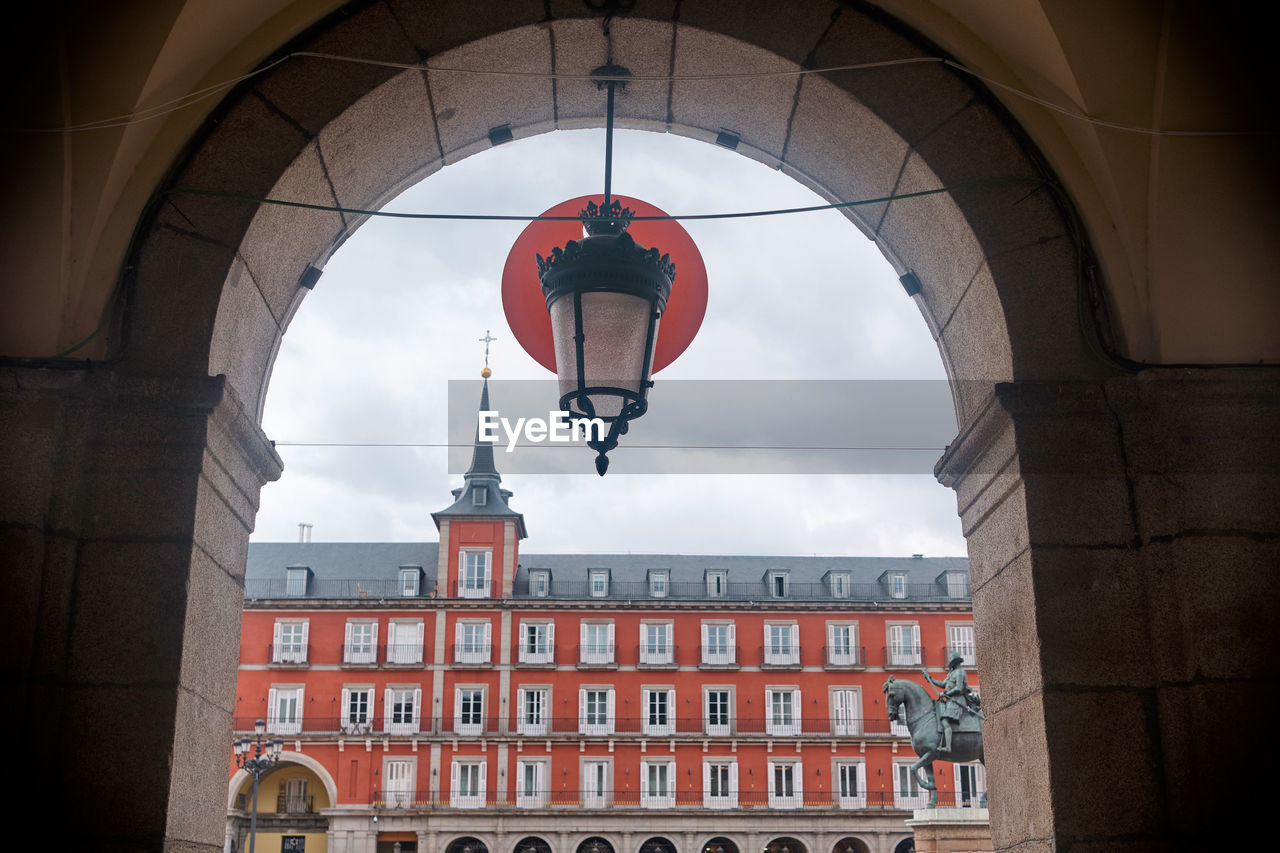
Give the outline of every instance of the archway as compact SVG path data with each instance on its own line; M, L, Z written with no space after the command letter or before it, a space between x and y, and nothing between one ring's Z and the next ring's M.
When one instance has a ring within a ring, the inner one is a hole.
M675 844L669 839L663 836L652 836L644 841L638 849L640 853L679 853Z
M615 848L608 840L600 836L592 836L585 839L578 844L576 849L576 853L615 853Z
M916 853L916 850L913 838L905 838L897 843L893 849L893 853Z
M832 848L832 853L871 853L867 843L853 836L847 836L835 842Z
M797 838L789 836L780 836L772 839L765 845L764 849L766 853L808 853L808 848Z
M527 836L516 843L512 849L512 853L552 853L552 849L549 843L542 838L537 836Z
M739 847L732 839L722 836L717 836L708 840L702 847L702 853L740 853Z
M470 836L464 836L455 839L449 843L445 849L445 853L489 853L489 849L485 843L476 837Z

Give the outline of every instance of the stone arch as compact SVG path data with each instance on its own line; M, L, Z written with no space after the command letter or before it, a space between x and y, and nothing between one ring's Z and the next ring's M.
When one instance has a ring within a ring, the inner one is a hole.
M907 836L894 843L892 849L892 853L915 853L916 850L913 836Z
M830 853L871 853L868 843L854 836L846 836L833 843Z
M486 841L487 835L482 833L477 835L463 834L457 835L446 842L442 849L446 853L493 853L492 838Z
M690 851L680 851L677 844L667 836L661 835L654 835L644 839L636 849L636 853L690 853Z
M617 839L611 838L609 833L596 834L592 833L583 834L569 847L576 853L619 853L620 849L616 843ZM621 853L628 853L626 850Z
M312 757L300 752L283 751L276 767L271 772L278 772L282 764L295 764L306 768L315 774L323 784L331 806L337 804L338 800L336 783L321 763ZM236 796L241 788L250 777L244 770L238 769L232 776L228 789L227 809L233 808Z
M778 835L767 841L764 848L767 853L809 853L813 848L807 840L794 835Z
M511 853L553 853L553 849L549 841L537 835L529 835L522 838L513 845L511 849Z
M738 843L731 838L721 835L707 837L697 848L698 853L717 853L717 848L723 848L724 853L742 853Z

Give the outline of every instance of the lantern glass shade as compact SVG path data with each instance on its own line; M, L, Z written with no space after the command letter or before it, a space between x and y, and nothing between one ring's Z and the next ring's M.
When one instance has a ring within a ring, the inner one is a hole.
M626 407L644 401L644 386L651 370L653 351L649 336L657 336L657 320L650 326L653 305L650 300L629 293L589 291L555 301L549 308L561 398L568 396L568 410L573 417L597 417L610 421L621 415ZM579 305L581 314L583 388L579 388L578 349L576 343ZM611 389L592 393L592 388Z
M256 734L261 735L265 733L266 724L264 720L258 719L254 725L254 730Z

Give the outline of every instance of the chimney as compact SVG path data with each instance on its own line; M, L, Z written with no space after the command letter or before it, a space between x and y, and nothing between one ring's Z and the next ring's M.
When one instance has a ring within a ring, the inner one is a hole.
M311 532L314 525L312 523L298 522L298 543L311 543Z

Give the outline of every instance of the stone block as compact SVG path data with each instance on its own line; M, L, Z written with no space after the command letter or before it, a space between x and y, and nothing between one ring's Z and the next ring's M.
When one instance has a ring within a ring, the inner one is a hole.
M984 727L984 749L986 760L992 838L996 850L1052 848L1053 815L1051 798L1049 757L1044 717L1046 712L1038 690L989 715Z
M247 505L249 496L229 489L229 482L214 460L207 459L205 473L198 484L194 527L194 544L230 576L242 580L247 560L247 544L252 528L258 490L253 491L254 505Z
M422 57L434 63L440 53L496 33L531 25L545 20L546 8L542 0L389 0L385 4ZM579 8L577 14L586 13L585 8Z
M982 664L983 708L996 713L1041 689L1042 683L1039 658L1041 639L1035 609L1036 595L1030 555L1025 552L973 590L974 623L980 627L977 633L977 653Z
M376 209L402 190L439 168L441 153L424 74L406 70L366 95L329 123L320 134L318 142L330 184L341 206L362 209ZM348 214L346 226L353 231L355 223Z
M192 558L180 675L183 688L231 714L236 685L236 664L240 650L240 615L243 608L243 585L198 550Z
M1024 474L1022 478L1027 507L1026 526L1033 546L1100 546L1127 547L1133 544L1135 532L1132 523L1131 502L1127 481L1121 476L1092 476L1082 474Z
M615 20L611 26L614 45L614 63L625 67L635 76L665 76L670 73L674 24L623 17ZM606 43L597 19L558 20L550 25L552 41L555 47L554 63L557 74L587 74L606 62ZM634 126L638 123L662 127L666 126L670 82L637 79L616 92L615 107L616 121L623 126ZM563 79L556 81L556 117L558 124L588 117L602 127L606 108L606 94L589 81Z
M0 444L0 518L12 525L41 526L46 522L45 514L52 498L53 472L58 463L59 443L66 411L66 402L34 393L6 387L0 400L0 433L6 437Z
M1024 491L1014 478L1014 486L1003 490L993 505L985 512L962 519L969 555L969 574L972 588L978 588L1016 557L1025 552L1028 546L1025 498Z
M237 256L222 292L210 348L208 372L212 375L225 375L230 385L238 390L241 396L255 404L265 390L264 381L270 371L279 340L283 333L281 321L288 304L269 305L259 284L249 272L241 258ZM255 251L265 256L270 255L264 237L260 232L254 240ZM281 301L288 286L276 281L278 292L275 297ZM295 277L293 288L295 293L300 290Z
M771 0L707 0L697 3L682 3L679 13L681 28L698 28L707 32L718 32L739 42L757 46L793 64L801 64L816 50L835 17L842 11L835 3L821 2L781 5Z
M740 135L743 146L762 152L776 162L781 160L786 143L788 122L797 89L797 80L790 76L721 80L677 80L672 87L671 113L673 124L701 130L712 138L723 128ZM696 75L783 71L796 70L796 64L724 36L684 25L682 12L682 24L677 28L675 40L675 74L677 78Z
M32 570L38 573L39 589L33 589L25 600L16 594L10 599L14 608L20 611L23 619L34 619L33 623L26 624L22 621L6 622L16 671L28 672L37 679L62 677L67 665L67 647L66 638L72 610L79 542L73 535L25 531L29 544ZM0 559L0 563L17 567L18 563Z
M123 685L177 683L183 643L187 587L190 570L191 545L180 542L98 542L86 542L81 548L68 644L71 650L66 674L74 682Z
M316 57L293 57L260 78L256 88L257 94L312 137L350 105L398 73L395 68ZM326 28L302 49L334 56L402 63L418 63L420 54L405 33L396 17L384 3L372 3L347 11L341 20Z
M474 151L489 148L489 129L505 124L515 128L543 124L550 126L554 119L553 82L546 76L519 77L431 71L428 81L438 121L438 131L446 162L455 162ZM549 75L552 69L549 28L542 26L527 26L452 49L432 59L432 67L477 70L503 70Z
M210 807L213 803L225 803L232 727L230 712L185 689L177 695L177 718L172 747L172 773L170 782L166 828L167 837L195 843L216 844L225 838L226 815L224 810ZM235 690L233 672L228 695Z
M1009 339L1004 333L1006 322L1003 309L988 272L983 268L965 287L963 295L950 314L941 320L939 344L948 351L952 363L963 368L963 374L954 378L963 381L966 388L976 388L984 384L990 386L1013 377L1013 365ZM979 402L961 399L963 417L967 416Z

